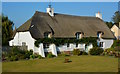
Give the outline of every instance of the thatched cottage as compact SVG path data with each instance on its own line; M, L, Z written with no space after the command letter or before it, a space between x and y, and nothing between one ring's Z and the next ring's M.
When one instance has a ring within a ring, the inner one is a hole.
M114 36L110 30L102 19L102 15L99 13L96 14L96 17L86 16L77 16L64 14L54 13L54 10L50 5L47 9L47 14L46 12L42 12L36 11L34 15L27 21L18 28L17 27L16 32L13 36L13 38L10 42L9 40L9 45L12 46L21 46L25 45L28 46L28 50L32 49L34 53L38 53L44 57L45 57L44 52L51 52L55 55L57 56L57 51L71 51L76 48L79 48L87 51L88 52L93 46L94 45L90 44L86 47L85 48L85 44L78 44L76 47L76 44L72 43L68 46L65 44L58 47L54 44L51 44L47 47L49 48L44 49L44 47L43 43L40 43L39 47L36 47L34 44L37 39L48 37L46 38L53 38L51 37L58 38L75 38L80 39L84 37L94 37L98 38L97 41L98 45L103 49L110 48L113 43Z

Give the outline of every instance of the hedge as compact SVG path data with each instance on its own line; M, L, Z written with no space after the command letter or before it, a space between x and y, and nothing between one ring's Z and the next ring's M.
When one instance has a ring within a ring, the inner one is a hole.
M92 43L94 47L97 47L97 38L92 37L89 37L80 39L70 38L42 38L35 41L35 43L34 43L36 47L39 47L39 44L42 43L46 43L50 44L53 43L58 46L63 44L66 43L83 43L87 44Z

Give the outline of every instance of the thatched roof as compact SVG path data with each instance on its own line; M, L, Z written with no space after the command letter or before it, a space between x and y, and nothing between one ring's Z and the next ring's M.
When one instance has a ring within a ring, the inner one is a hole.
M18 28L17 31L30 31L31 34L33 38L37 39L40 38L44 38L44 33L46 32L50 32L52 33L54 37L61 38L67 38L76 37L75 34L77 32L82 32L84 33L84 37L97 37L97 32L101 31L104 32L103 38L114 38L113 34L112 33L105 23L100 19L96 17L79 16L68 15L62 14L57 14L56 12L52 18L49 14L42 12L38 12L37 10L31 19L30 19Z

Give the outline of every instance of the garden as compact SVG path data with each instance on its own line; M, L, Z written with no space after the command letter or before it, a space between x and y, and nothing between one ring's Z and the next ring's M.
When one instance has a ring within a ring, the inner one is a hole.
M93 47L87 54L85 51L81 51L78 49L74 49L72 52L70 51L59 52L57 57L50 52L48 53L46 53L46 57L44 58L37 54L33 54L33 51L31 50L29 51L25 50L21 50L17 47L16 46L12 47L12 49L8 52L3 52L2 54L3 68L3 72L15 72L19 71L24 72L70 72L68 71L75 72L117 72L118 70L118 58L120 54L120 48L119 50L120 42L119 40L115 40L111 48L107 49L104 50L99 47Z

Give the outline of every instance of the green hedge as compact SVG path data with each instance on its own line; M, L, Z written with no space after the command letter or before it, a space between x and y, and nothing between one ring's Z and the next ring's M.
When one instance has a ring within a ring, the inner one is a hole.
M92 47L94 48L90 49L89 53L91 54L89 55L98 55L102 54L104 50L102 48L96 47Z
M73 51L73 55L79 55L83 53L78 49L74 49Z
M61 45L65 43L83 43L87 44L92 43L94 47L97 47L97 38L92 37L88 37L86 38L79 39L71 38L44 38L36 40L34 44L35 44L36 47L39 47L39 44L42 43L46 43L50 44L53 43L57 45L57 46Z

